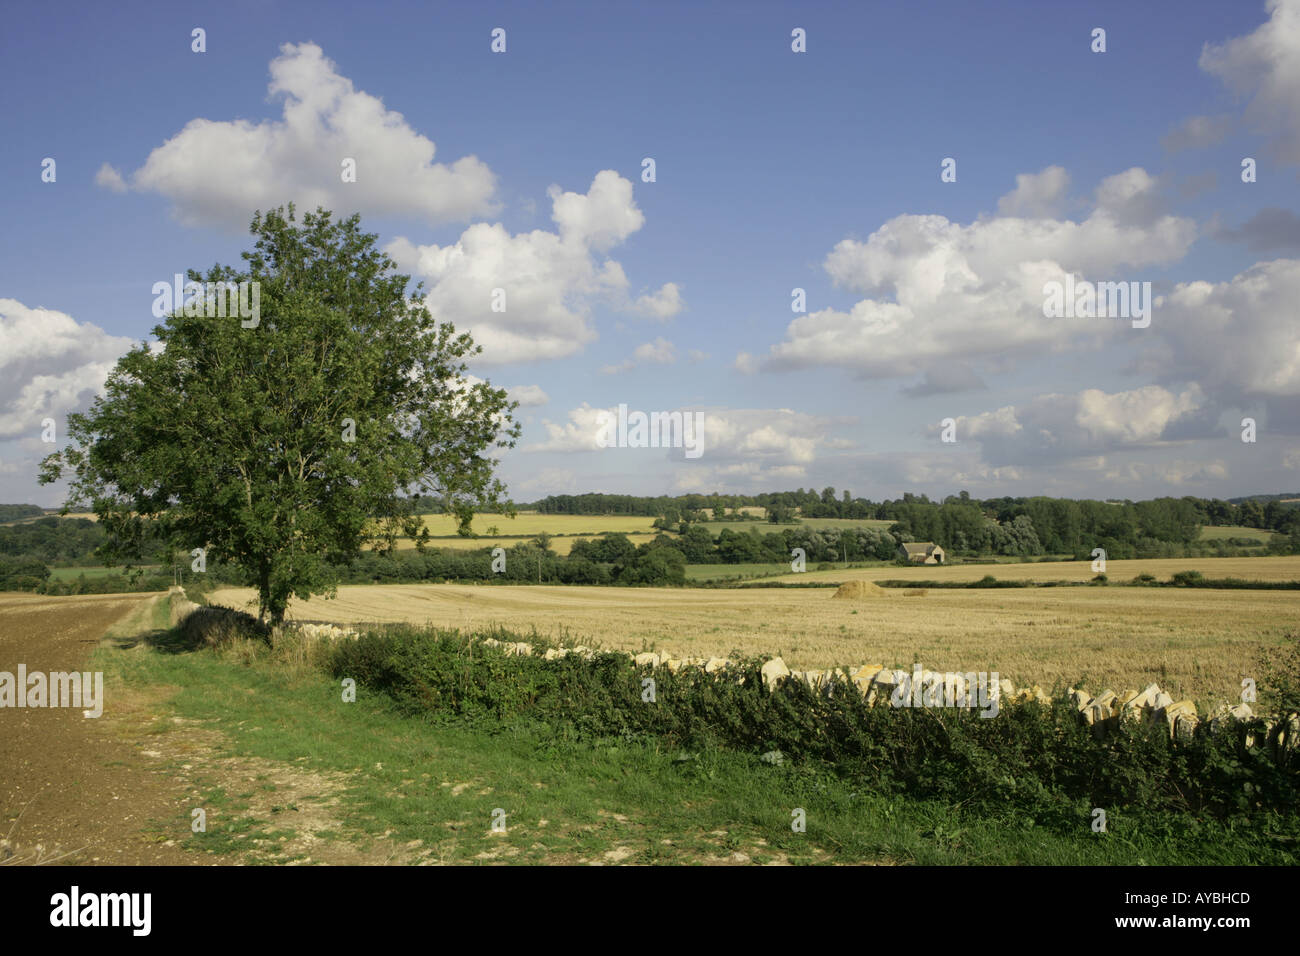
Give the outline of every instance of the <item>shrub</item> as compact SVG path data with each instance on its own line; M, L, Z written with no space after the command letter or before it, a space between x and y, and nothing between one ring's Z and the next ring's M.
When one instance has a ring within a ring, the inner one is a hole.
M183 645L191 648L204 647L218 647L243 639L256 639L270 643L270 630L255 617L242 611L220 606L201 606L184 617L177 626L177 631Z
M404 626L373 631L330 649L330 673L387 693L405 712L434 721L541 722L563 737L665 740L693 748L717 746L763 753L776 748L796 760L822 761L866 791L956 802L980 811L1028 816L1061 829L1076 828L1089 807L1100 804L1136 817L1163 813L1208 815L1251 823L1290 814L1300 797L1300 769L1276 765L1258 749L1246 750L1236 735L1201 735L1189 742L1173 742L1162 720L1122 726L1115 734L1098 740L1071 709L1029 702L1004 707L998 717L987 720L974 711L870 707L856 689L839 685L826 695L790 679L769 690L760 677L761 659L745 659L720 672L654 670L657 702L650 706L641 699L641 679L652 672L619 653L598 653L590 661L575 655L549 661L539 656L514 657L453 631L427 631Z

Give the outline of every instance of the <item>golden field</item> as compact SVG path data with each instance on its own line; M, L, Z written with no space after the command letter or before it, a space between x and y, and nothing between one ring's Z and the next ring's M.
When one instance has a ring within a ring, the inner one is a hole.
M523 540L529 540L544 532L553 536L550 548L561 556L567 556L576 537L595 537L606 532L625 533L635 546L652 540L656 533L651 527L654 519L647 517L604 515L545 515L534 512L521 512L513 519L498 514L475 514L471 528L480 537L462 537L457 534L457 521L449 515L427 515L422 518L433 539L429 546L439 548L474 549L499 546L509 548ZM415 546L410 539L399 539L395 546L400 550L411 550ZM493 535L487 532L492 528L497 529Z
M978 581L987 575L1006 581L1042 581L1047 580L1088 581L1095 577L1090 561L1053 562L964 565L920 565L909 567L890 565L866 568L792 573L770 579L778 582L876 580ZM1300 555L1271 557L1137 559L1106 561L1106 575L1111 582L1128 582L1141 573L1151 574L1163 582L1179 571L1198 570L1207 578L1240 578L1248 580L1284 581L1300 580Z
M523 541L531 541L534 535L517 537L487 536L475 538L456 537L450 538L435 538L430 540L428 547L435 549L460 549L469 550L500 547L508 549ZM567 557L571 550L574 542L586 538L596 538L596 533L585 535L576 535L572 537L553 537L549 544L550 549L561 557ZM627 534L629 540L634 546L653 540L655 534ZM396 543L396 549L400 551L414 551L414 543L409 539L399 539Z
M1081 680L1090 691L1139 689L1154 680L1177 697L1190 696L1205 704L1237 698L1242 676L1256 676L1258 652L1300 632L1300 592L1087 587L1066 589L889 591L882 597L859 601L836 600L833 589L766 589L731 590L465 585L340 586L337 599L292 603L291 619L345 623L400 621L466 629L500 625L526 637L532 633L595 646L633 651L656 649L691 657L726 656L734 652L780 654L795 670L868 663L908 667L915 660L935 670L995 670L1019 684L1038 683L1046 689ZM211 595L213 603L246 608L254 597L251 589L224 589Z
M471 530L480 535L487 535L489 528L496 527L500 536L534 536L544 532L554 535L580 535L593 536L606 532L641 533L653 534L653 518L636 516L544 514L520 511L514 519L496 514L475 514ZM434 537L457 536L457 522L451 515L426 515L423 522Z

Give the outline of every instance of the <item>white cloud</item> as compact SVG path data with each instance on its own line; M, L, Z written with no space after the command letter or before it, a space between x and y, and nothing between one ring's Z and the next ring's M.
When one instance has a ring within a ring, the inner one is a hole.
M645 343L637 347L634 352L634 356L638 361L659 364L670 364L676 361L676 352L673 343L661 337L657 337L653 342Z
M865 241L843 239L828 255L823 266L837 286L867 295L847 312L828 309L798 317L788 325L784 341L772 346L764 364L767 368L844 367L860 374L885 377L931 373L946 363L1092 345L1121 333L1119 322L1046 319L1043 315L1044 283L1064 280L1067 271L1095 281L1139 278L1116 270L1174 262L1184 255L1197 234L1193 220L1162 214L1157 181L1138 167L1104 179L1096 190L1092 212L1082 221L997 216L962 225L936 215L902 215L885 223ZM1022 182L998 204L1004 209L1048 205L1060 197L1064 179L1050 170ZM754 360L743 352L736 363L743 372L754 368Z
M557 232L537 230L512 236L502 225L475 224L467 229L455 244L418 246L403 238L390 243L385 249L400 266L429 281L428 306L436 317L469 331L484 351L477 361L491 364L559 358L576 353L598 336L590 325L591 308L599 301L624 310L634 309L627 295L628 281L619 262L601 255L641 227L645 219L633 200L632 183L609 169L596 174L586 195L552 188L550 192ZM492 311L497 288L503 291L505 311Z
M1053 218L1060 214L1064 205L1065 195L1069 182L1068 172L1060 166L1050 166L1038 173L1020 174L1016 176L1016 189L998 200L998 214L1002 216L1029 218Z
M123 193L127 191L127 185L120 172L105 161L97 172L94 180L97 185L116 193Z
M830 422L820 417L787 409L730 409L726 408L680 409L643 409L643 411L697 411L703 413L702 452L709 464L745 462L761 464L765 467L808 466L815 462L817 446L827 444ZM597 442L606 414L617 416L617 406L605 410L584 403L568 412L568 422L559 423L543 420L547 439L522 447L526 452L569 452L606 451Z
M609 410L593 407L585 402L578 408L572 409L567 413L569 422L559 423L543 420L543 426L548 437L543 441L523 446L522 450L526 452L581 452L602 450L597 441L604 424L606 414L617 413L614 409Z
M1237 94L1250 97L1245 118L1257 129L1270 137L1272 153L1281 161L1300 165L1300 0L1268 0L1270 19L1248 35L1231 39L1220 45L1205 44L1198 63L1202 69L1218 77Z
M1160 442L1168 426L1202 407L1204 397L1194 384L1178 395L1154 384L1113 394L1093 388L1069 395L1055 394L1040 395L1021 406L1006 406L974 416L956 418L956 441L970 440L980 443L982 459L995 466L1061 461L1100 455L1123 448L1150 447ZM935 434L941 429L935 425L931 430Z
M540 386L534 385L507 386L507 392L510 399L518 402L521 407L531 407L544 405L550 402L549 396Z
M674 283L668 281L654 295L646 294L638 297L634 304L634 309L637 313L649 316L658 320L664 321L678 314L684 307L678 286Z
M1168 332L1159 339L1152 339L1145 362L1147 370L1157 370L1171 379L1196 381L1225 402L1244 396L1277 397L1300 396L1300 326L1296 319L1296 303L1300 301L1300 260L1281 259L1257 264L1223 283L1197 281L1178 284L1156 311L1157 322Z
M63 435L66 413L85 409L99 392L118 358L132 347L134 340L109 335L93 324L79 322L64 313L49 309L28 307L13 299L0 299L0 439L40 436L42 418L53 417L57 422L60 441Z
M462 157L449 165L434 162L435 143L409 127L402 114L385 108L381 99L355 89L317 45L286 43L270 65L269 95L284 98L282 119L257 122L192 119L181 131L151 152L144 165L130 177L133 190L159 193L171 200L176 217L188 225L216 224L238 229L246 228L255 208L265 210L293 200L306 212L320 205L341 214L413 216L430 223L464 220L494 210L495 175L475 156ZM343 160L356 160L356 182L342 182ZM114 189L114 178L102 168L96 182Z

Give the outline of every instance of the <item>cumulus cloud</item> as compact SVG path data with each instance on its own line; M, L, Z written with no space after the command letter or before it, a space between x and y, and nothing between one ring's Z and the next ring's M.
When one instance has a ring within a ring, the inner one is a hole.
M119 357L134 345L133 339L109 335L93 324L80 322L64 313L49 309L28 307L14 299L2 298L0 302L0 440L40 435L42 418L55 418L61 437L66 413L87 409Z
M1300 260L1281 259L1257 264L1228 281L1217 283L1198 281L1177 284L1157 312L1166 334L1151 341L1143 365L1170 380L1195 381L1222 401L1229 402L1251 397L1300 397L1300 326L1296 321L1296 303L1300 301Z
M1093 388L1074 394L1043 394L1020 406L1006 406L974 416L956 418L956 435L958 442L968 439L980 443L981 457L993 466L1054 462L1104 454L1126 448L1152 447L1162 441L1173 423L1201 408L1205 398L1195 384L1176 394L1159 386L1152 385L1112 394Z
M545 440L522 446L524 452L582 452L602 450L598 442L607 414L616 414L616 409L602 409L583 402L581 406L567 412L568 421L557 423L544 419L542 424L547 436Z
M123 193L127 191L127 184L119 171L105 161L97 172L94 180L97 185L116 193Z
M675 283L667 282L656 293L642 295L637 298L632 309L639 314L651 317L661 321L666 321L679 313L684 307L679 288Z
M598 301L629 312L635 308L627 296L628 281L620 263L602 255L642 227L645 218L634 202L632 183L610 169L597 173L585 194L549 189L556 232L538 230L512 235L500 224L474 224L454 244L418 246L403 238L390 243L385 250L402 267L427 280L429 291L426 301L434 315L469 331L484 351L478 360L489 364L560 358L576 353L598 336L590 324L591 309Z
M1016 178L1017 188L998 200L998 214L1002 216L1029 218L1055 218L1063 209L1069 178L1065 169L1059 166L1051 166L1038 173L1018 174Z
M409 126L402 114L385 108L381 99L356 89L315 43L285 44L270 65L269 95L283 98L283 117L254 123L246 120L218 121L196 118L149 155L144 165L130 176L130 186L140 192L157 192L171 201L174 213L184 224L246 228L254 210L272 208L292 200L308 211L319 205L338 212L417 217L429 223L460 221L494 210L495 176L487 165L472 155L449 164L434 163L435 143ZM123 177L102 167L95 181L112 189ZM356 182L342 182L344 160L355 160Z
M667 408L641 410L646 411L703 413L702 456L709 464L746 462L766 467L809 466L815 461L818 446L826 444L832 422L824 418L787 409ZM597 443L606 415L618 415L617 406L605 409L584 403L568 412L566 422L543 421L546 439L523 447L525 452L567 452L610 451Z
M1270 149L1279 161L1300 165L1300 0L1269 0L1267 7L1271 18L1248 35L1231 39L1222 44L1205 44L1198 63L1203 70L1218 77L1238 95L1249 98L1245 119L1255 128L1270 138Z
M1184 255L1197 233L1192 220L1163 213L1157 180L1138 167L1104 179L1096 190L1091 211L1084 221L998 216L963 225L936 215L902 215L885 223L865 241L843 239L828 255L823 266L837 286L866 295L846 313L832 308L798 317L788 325L784 341L772 346L763 364L770 369L840 366L863 375L885 377L931 373L945 363L1094 344L1120 333L1116 323L1044 319L1044 285L1072 273L1094 281L1134 279L1116 270L1174 262ZM1063 187L1061 176L1049 171L1022 183L999 206L1020 209L1054 199ZM742 353L736 364L742 371L753 368L756 361Z

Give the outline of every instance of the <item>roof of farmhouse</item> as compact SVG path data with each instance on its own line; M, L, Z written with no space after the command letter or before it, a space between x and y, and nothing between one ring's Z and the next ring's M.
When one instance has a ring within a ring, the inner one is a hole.
M937 546L932 542L906 542L901 545L908 554L927 554L936 549Z

